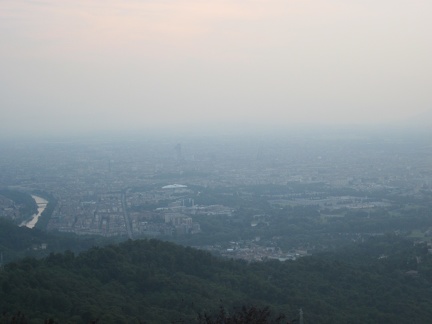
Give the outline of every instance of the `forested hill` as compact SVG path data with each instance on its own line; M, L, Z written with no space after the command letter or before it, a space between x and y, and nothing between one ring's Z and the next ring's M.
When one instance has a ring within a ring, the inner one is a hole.
M31 229L24 226L19 227L10 220L4 218L0 218L0 251L3 256L4 263L28 256L37 257L41 257L48 256L50 252L59 252L67 250L72 250L76 252L84 251L95 245L104 245L108 244L109 240L99 236L78 236L74 234L47 232L42 231L38 229Z
M304 323L428 323L432 318L431 260L426 247L413 245L394 237L377 239L359 248L348 249L338 254L308 257L289 262L274 261L248 264L243 262L216 258L205 252L156 240L144 240L130 241L102 248L93 248L76 256L71 252L52 254L41 260L27 258L17 262L7 264L0 273L0 309L5 320L20 311L31 323L41 323L50 318L59 323L86 323L98 319L100 323L145 323L193 322L198 313L207 314L215 312L220 305L229 308L244 305L269 305L275 314L283 312L288 320L298 320L298 308L304 309ZM395 244L399 246L398 251L391 251Z

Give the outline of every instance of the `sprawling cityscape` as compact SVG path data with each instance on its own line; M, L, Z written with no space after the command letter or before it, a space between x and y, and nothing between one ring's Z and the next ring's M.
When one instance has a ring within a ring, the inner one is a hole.
M0 188L31 193L43 209L51 204L52 208L41 229L50 231L69 232L81 235L122 236L129 238L154 237L182 242L226 256L251 260L262 260L270 258L292 259L329 246L328 242L301 239L288 243L284 236L294 237L303 231L303 223L297 223L298 213L313 217L315 226L330 228L319 235L346 236L348 240L358 240L367 235L380 235L387 231L404 231L406 227L397 226L365 230L363 225L377 220L383 215L404 215L413 209L421 211L432 192L432 147L428 141L406 136L385 135L305 134L286 133L280 136L256 137L240 136L234 140L228 137L186 137L86 139L11 143L1 143ZM0 195L0 213L2 217L19 219L19 208L9 199ZM350 219L357 214L364 224L356 228L334 229L340 219ZM425 234L429 227L422 229Z

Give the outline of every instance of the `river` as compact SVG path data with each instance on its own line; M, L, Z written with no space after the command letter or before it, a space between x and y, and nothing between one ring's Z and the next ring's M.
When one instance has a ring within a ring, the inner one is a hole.
M38 207L38 213L33 215L31 220L26 222L23 222L19 225L21 226L25 226L29 228L33 228L36 224L43 211L44 211L48 203L48 201L41 197L33 195L31 195L32 197L35 201Z

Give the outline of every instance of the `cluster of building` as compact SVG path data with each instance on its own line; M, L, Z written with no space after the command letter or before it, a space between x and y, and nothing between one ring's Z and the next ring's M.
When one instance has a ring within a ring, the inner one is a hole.
M192 217L178 211L177 207L181 204L174 195L187 193L186 186L183 186L180 192L179 187L173 188L169 187L161 188L145 192L125 192L96 194L59 200L48 224L48 229L81 234L96 234L106 236L127 236L131 237L171 235L175 234L182 235L199 233L201 229L199 224L193 221ZM154 206L162 201L170 201L173 207L147 209L148 205ZM184 208L179 211L188 212ZM192 206L192 210L198 207Z
M228 246L215 245L200 247L198 248L210 251L218 254L224 257L236 259L241 259L250 262L256 262L270 260L277 260L282 261L293 260L308 255L308 251L304 249L297 249L288 252L284 252L279 248L273 244L273 246L264 246L259 244L259 238L252 240L230 241Z
M5 197L0 194L0 217L5 217L10 219L14 219L18 217L20 213L19 209L12 200Z
M218 203L196 203L194 199L199 193L197 188L227 188L238 187L247 188L238 194L254 196L248 190L254 186L266 184L285 186L290 183L310 184L324 183L330 187L370 192L385 189L399 191L406 195L414 195L419 192L432 189L432 150L420 142L408 145L400 141L386 142L356 138L351 140L320 137L287 137L261 139L196 139L182 144L163 138L157 141L139 138L121 141L117 139L92 139L58 142L50 141L33 143L29 142L2 144L2 158L0 162L0 186L30 192L37 190L48 192L56 198L57 204L48 223L48 229L83 234L94 234L108 236L125 235L131 237L173 235L192 235L202 231L198 218L202 216L232 216L236 210ZM297 205L319 204L322 211L330 215L341 208L362 209L387 206L389 202L364 200L341 193L338 198L320 196L318 191L280 195L269 194L266 198L275 209L288 204ZM279 254L277 250L252 244L243 247L233 246L220 253L245 258L290 258L296 256ZM17 216L17 208L7 199L0 197L0 216L13 218Z

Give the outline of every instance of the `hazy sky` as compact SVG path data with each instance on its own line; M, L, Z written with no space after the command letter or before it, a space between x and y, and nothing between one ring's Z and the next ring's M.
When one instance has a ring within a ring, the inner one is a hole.
M360 123L397 122L432 109L432 0L418 0L180 0L55 0L0 0L0 135L19 133L25 130L35 132L106 130L112 129L162 127L199 124L203 125L246 124L286 125L302 123Z

